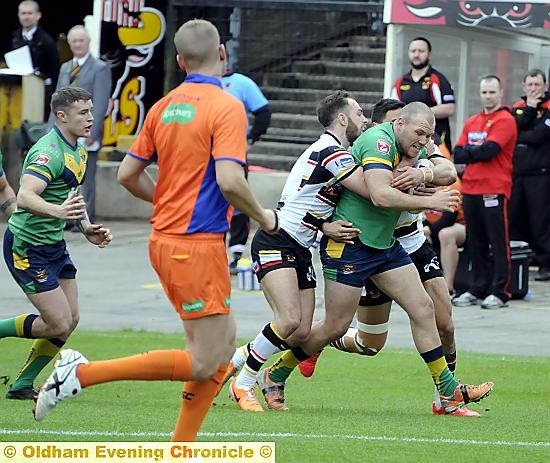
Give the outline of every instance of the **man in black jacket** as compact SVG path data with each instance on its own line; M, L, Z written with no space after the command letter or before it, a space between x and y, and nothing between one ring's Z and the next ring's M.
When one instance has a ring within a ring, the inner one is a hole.
M44 79L45 91L44 99L45 103L44 112L44 120L47 120L50 112L49 103L55 87L59 70L59 59L56 44L52 37L45 32L39 24L41 13L39 5L35 0L23 0L18 7L18 16L21 27L14 32L12 39L12 50L28 45L30 49L31 56L35 73Z
M513 157L513 184L510 205L510 239L528 241L534 251L540 267L535 279L539 281L550 281L550 96L545 74L541 69L533 69L526 74L523 80L524 96L514 104L513 113L518 129L518 138Z

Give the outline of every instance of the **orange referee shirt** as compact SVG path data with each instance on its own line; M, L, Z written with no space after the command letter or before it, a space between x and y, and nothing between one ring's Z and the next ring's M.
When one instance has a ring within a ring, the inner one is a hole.
M151 222L154 230L171 235L186 235L196 233L225 233L229 227L227 217L229 204L224 198L216 181L215 162L221 160L231 160L246 166L246 141L247 119L243 104L223 90L220 80L214 77L197 74L189 74L184 82L156 103L147 114L143 127L130 150L129 155L145 162L158 161L158 175L154 196Z

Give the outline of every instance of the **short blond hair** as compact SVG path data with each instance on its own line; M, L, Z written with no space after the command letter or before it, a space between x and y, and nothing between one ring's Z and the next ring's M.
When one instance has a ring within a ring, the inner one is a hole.
M183 24L176 33L174 38L174 42L178 55L182 56L187 66L192 69L211 64L217 61L219 57L220 36L215 26L210 22L206 20L194 19Z

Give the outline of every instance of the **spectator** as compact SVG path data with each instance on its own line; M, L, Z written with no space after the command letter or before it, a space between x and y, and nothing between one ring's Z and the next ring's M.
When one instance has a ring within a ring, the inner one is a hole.
M225 72L222 78L222 83L225 91L238 99L244 104L247 114L251 114L255 117L252 126L248 128L247 135L247 151L259 138L263 134L267 131L271 116L268 100L266 99L258 85L250 78L242 74L235 72L228 68ZM233 275L237 273L237 263L244 251L248 239L250 228L250 222L249 217L239 211L235 210L230 225L229 251L232 256L229 266L230 271Z
M513 159L513 175L512 194L510 202L510 236L512 240L522 240L530 243L540 267L535 279L539 281L550 281L550 96L545 74L541 69L533 69L526 74L523 80L523 90L526 95L514 104L513 111L518 130L518 137Z
M517 131L514 119L507 108L501 105L503 92L500 79L494 75L488 75L480 79L480 96L483 110L466 121L454 150L454 161L459 164L466 164L462 180L463 205L466 223L468 224L467 243L471 258L472 270L472 280L469 290L453 300L455 306L465 306L477 304L484 297L481 307L487 309L494 309L504 307L511 296L508 290L511 269L507 216L507 203L511 194L512 172L512 156L517 137ZM492 262L488 262L489 253L492 253Z
M12 50L20 48L26 45L29 46L33 65L36 74L44 78L45 91L44 98L44 120L48 120L49 115L51 111L49 105L56 83L59 67L59 61L56 43L51 36L44 31L39 24L41 17L41 13L39 5L35 0L23 0L18 7L18 16L21 28L14 32L12 40Z
M394 83L391 91L390 98L400 100L407 104L414 101L422 102L431 108L436 118L436 126L435 130L449 151L452 150L449 118L455 114L455 100L453 88L445 76L430 65L430 60L432 56L432 47L430 41L423 37L416 37L409 42L408 56L412 68L409 72L399 77Z
M85 28L79 24L69 29L67 40L74 58L62 64L60 71L56 90L66 86L77 86L86 90L92 94L94 123L89 137L81 140L89 154L84 182L82 186L82 193L87 206L87 212L91 222L95 222L95 177L98 152L102 145L104 122L109 103L111 84L111 70L104 62L93 57L90 53L90 37ZM53 123L53 113L50 117Z

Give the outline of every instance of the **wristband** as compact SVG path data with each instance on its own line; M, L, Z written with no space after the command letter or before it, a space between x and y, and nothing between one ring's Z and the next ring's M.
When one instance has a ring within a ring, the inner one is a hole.
M430 168L424 167L420 167L421 172L422 170L423 176L423 183L430 183L432 182L434 177L434 173L432 169ZM429 173L429 176L426 174Z

